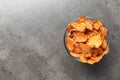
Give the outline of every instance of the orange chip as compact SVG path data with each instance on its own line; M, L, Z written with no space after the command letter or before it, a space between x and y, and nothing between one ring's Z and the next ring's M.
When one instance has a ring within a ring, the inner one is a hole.
M93 48L92 51L92 57L94 57L94 58L103 54L102 48Z
M68 32L67 36L71 36L71 34L72 33Z
M100 48L98 48L98 53L99 51L98 55L103 55L103 50L100 46Z
M72 28L73 30L73 26L70 24L68 24L68 28L67 29L69 33L71 30Z
M88 38L89 38L99 33L95 30L92 31L89 31L87 34Z
M85 28L86 24L84 23L79 24L76 22L74 22L70 24L73 28L79 31L84 32L85 30ZM71 30L71 27L70 28ZM68 28L68 30L69 30L69 29Z
M93 64L100 61L102 58L102 56L100 56L93 58L93 57L90 59L88 61L89 64Z
M79 18L76 22L80 24L81 23L86 21L86 17L84 16L83 16Z
M98 35L95 35L89 38L86 44L90 46L91 48L96 47L94 48L99 48L101 46L102 42L100 35L96 34Z
M79 31L84 32L86 28L86 24L84 22L82 23L81 23L79 27Z
M108 46L103 52L103 54L108 54L109 50Z
M77 53L71 52L70 52L70 55L74 57L80 57L82 55Z
M84 55L87 57L91 57L92 54L90 53Z
M108 32L106 28L105 27L101 27L100 30L103 37L105 37L106 36Z
M100 20L96 20L98 21L93 22L93 28L97 30L100 30L98 29L102 26L102 22Z
M94 23L90 20L87 20L86 23L86 29L91 30L93 30L92 24Z
M95 60L91 59L90 59L86 62L90 64L91 64L91 65L95 63Z
M83 54L90 54L91 53L91 49L90 46L87 45L83 43L80 43L80 47L82 51Z
M92 57L97 57L98 53L98 51L95 47L93 50L92 48Z
M83 55L80 55L80 61L84 63L86 63L88 59L84 56L86 55L81 54Z
M74 48L73 44L73 40L69 37L67 37L66 40L66 44L69 50L73 50Z
M82 52L79 46L74 46L74 48L73 52L77 53L81 53Z
M69 33L68 31L67 37L68 36L71 38L75 37L74 36L74 32L76 32L76 30L75 29L71 29Z
M102 56L94 57L96 58L91 57L94 61L95 62L99 62L102 58L104 56L100 55Z
M107 47L107 40L105 39L103 39L102 46L103 49L106 49Z
M75 42L74 45L75 46L79 47L79 43L77 42Z
M101 20L97 20L98 24L102 27L103 25Z
M86 42L87 40L87 36L80 32L75 32L74 35L74 41L77 42Z
M73 22L68 25L68 29L70 32L71 29L75 29L80 25L78 23L74 22Z
M102 58L104 56L99 56L96 58L96 62L99 62Z

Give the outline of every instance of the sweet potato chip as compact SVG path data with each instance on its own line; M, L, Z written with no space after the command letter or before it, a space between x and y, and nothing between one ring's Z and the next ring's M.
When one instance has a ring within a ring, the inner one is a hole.
M84 53L85 57L91 57L91 50L90 46L87 45L83 43L80 43L80 47L83 55Z
M76 42L75 41L74 46L80 47L78 42Z
M97 20L97 22L100 26L101 28L103 25L101 20Z
M67 27L68 32L72 31L70 30L73 29L73 25L69 24L68 25L68 29Z
M106 49L107 47L107 40L105 39L103 39L102 46L103 49Z
M99 29L102 25L101 21L100 20L96 20L98 21L93 22L93 28L97 30L99 30Z
M97 49L98 51L98 55L97 56L103 55L103 49L101 47Z
M99 48L101 46L102 42L100 35L95 35L91 37L90 37L87 42L86 44L90 46L91 48L96 47L94 48Z
M90 31L86 34L88 37L89 38L99 33L95 30L92 31Z
M71 38L75 37L74 36L74 32L76 32L76 30L75 29L71 29L69 33L68 31L67 37L68 36Z
M75 32L74 35L74 41L77 42L86 42L87 40L87 36L80 32Z
M93 48L92 51L92 57L97 57L98 53L99 53L97 49L95 48Z
M91 53L91 49L90 46L87 45L83 43L80 43L80 47L82 51L83 54L90 54Z
M68 30L72 28L72 29L75 29L82 32L84 32L85 31L85 26L87 25L83 22L81 24L78 24L77 22L74 22L70 24ZM72 25L70 26L70 25ZM72 27L71 27L72 26Z
M98 56L100 57L97 57L89 59L87 63L91 64L91 65L95 63L100 61L102 58L102 56Z
M81 23L86 21L86 17L84 16L83 16L79 18L76 22L80 24Z
M107 47L103 52L103 54L107 54L109 51L108 45Z
M87 57L91 57L92 54L90 53L84 55Z
M87 20L86 23L86 29L91 30L93 30L92 24L94 23L90 20Z
M69 50L73 50L74 48L73 44L73 40L69 37L67 37L66 40L66 44Z
M106 28L105 27L101 27L100 30L103 37L105 37L106 36L108 32Z
M84 32L86 28L86 24L84 22L82 23L81 23L79 27L79 31Z
M99 56L94 58L92 56L91 59L93 59L95 63L96 62L99 62L102 58L102 56Z
M86 55L81 54L83 55L80 55L80 61L84 63L86 63L88 59L84 56Z
M73 52L77 53L81 53L82 52L79 46L74 46L74 48Z
M80 57L82 55L77 53L71 52L70 52L70 55L74 57Z
M90 58L87 62L87 63L92 65L93 64L95 63L95 60L91 59Z
M69 36L70 38L71 34L69 31L67 35L68 36Z

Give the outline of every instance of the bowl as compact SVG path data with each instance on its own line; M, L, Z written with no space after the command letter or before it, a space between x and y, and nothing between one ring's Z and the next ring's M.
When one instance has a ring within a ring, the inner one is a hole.
M80 59L81 58L74 57L70 55L70 52L68 48L67 47L66 43L66 39L68 32L66 27L66 29L64 35L64 45L67 52L70 56L76 60L76 61L81 62ZM109 43L110 41L109 36L109 32L106 37L107 41L107 44L109 48ZM96 20L90 17L86 17L86 18L92 20ZM71 22L71 23L77 20L78 18L74 20ZM103 54L103 56L105 55L107 54ZM107 55L109 52L108 50L108 52ZM103 23L103 25L104 25L104 24Z

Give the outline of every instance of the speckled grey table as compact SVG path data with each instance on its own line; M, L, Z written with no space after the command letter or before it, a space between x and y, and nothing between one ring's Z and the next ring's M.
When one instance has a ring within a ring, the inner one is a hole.
M120 25L120 0L0 0L0 80L120 80ZM63 41L63 37L66 26L68 23L82 15L84 15L92 17L98 19L102 19L106 26L109 30L110 50L109 54L105 56L101 62L92 66L85 64L84 64L77 62L72 58L68 55L64 47Z

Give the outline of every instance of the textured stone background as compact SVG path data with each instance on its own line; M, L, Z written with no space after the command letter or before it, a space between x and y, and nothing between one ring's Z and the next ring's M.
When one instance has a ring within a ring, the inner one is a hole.
M120 80L120 57L119 59L120 53L120 0L0 0L0 80ZM69 56L65 50L63 42L63 38L64 32L68 23L82 15L84 15L92 17L98 19L102 19L106 26L109 30L110 50L109 54L105 56L101 62L92 66L85 64L80 63L75 61L74 59Z

